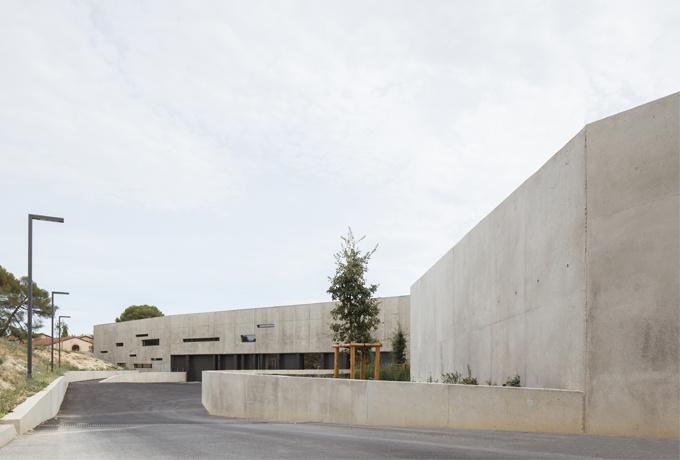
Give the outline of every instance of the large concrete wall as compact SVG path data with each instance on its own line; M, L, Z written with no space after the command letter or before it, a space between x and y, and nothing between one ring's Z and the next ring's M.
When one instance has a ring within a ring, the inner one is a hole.
M409 426L569 433L581 433L583 428L583 393L574 391L456 385L402 382L362 381L356 380L258 375L226 371L203 372L202 402L210 414L239 418L387 426Z
M322 303L178 315L94 326L95 341L94 356L115 363L124 363L130 368L136 363L151 363L153 371L171 371L170 355L320 353L333 353L329 324L333 321L330 312L334 307L333 301ZM408 331L410 318L408 296L380 298L381 323L374 336L385 345L383 350L391 351L390 339L399 322ZM216 337L219 341L205 342L183 342L187 338L201 338ZM256 334L256 342L245 343L241 341L241 335ZM159 346L143 346L142 341L148 339L159 339ZM258 328L257 324L274 324L273 328Z
M680 103L680 93L664 98L587 126L587 205L588 215L586 257L587 264L586 407L588 433L617 433L647 436L680 436L680 183Z
M582 131L538 171L482 221L411 287L411 333L414 378L423 381L430 376L436 379L444 372L465 371L468 364L481 381L490 379L501 383L514 374L520 374L524 385L532 387L584 390L585 255L585 168L583 152L586 134Z
M679 353L680 331L680 205L679 93L585 126L572 140L469 233L411 287L412 374L418 381L470 366L481 381L489 377L499 382L517 372L527 386L579 390L586 393L585 418L588 433L675 437L680 435Z

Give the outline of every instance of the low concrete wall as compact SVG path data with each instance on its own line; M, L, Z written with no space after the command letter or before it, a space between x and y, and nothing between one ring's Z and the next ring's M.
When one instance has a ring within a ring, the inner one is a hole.
M55 416L59 409L68 385L68 381L66 377L59 377L51 383L43 390L28 398L11 412L4 416L0 421L3 424L13 424L18 434L22 434L32 429L39 424Z
M293 369L289 370L283 369L277 370L231 370L228 372L235 373L248 374L267 375L290 376L299 376L314 377L316 376L331 377L335 374L333 369ZM347 369L339 369L339 375L349 375L350 371Z
M584 424L583 416L584 394L578 391L436 384L426 383L369 381L260 375L222 371L203 372L202 402L210 414L240 418L366 425L428 427L566 433L582 433Z
M7 424L9 425L0 425L0 447L1 447L13 440L17 435L16 429L15 429L14 425Z
M11 425L11 429L5 426L0 426L0 447L10 441L18 434L22 434L32 429L44 421L54 417L58 413L69 383L78 381L102 379L122 374L137 374L137 371L115 370L117 371L69 371L63 376L56 379L45 388L27 399L0 420L0 425Z
M129 373L113 376L105 379L98 383L169 383L186 382L186 372L143 372L141 373Z
M106 379L114 376L123 375L138 374L138 370L117 370L113 371L70 371L65 374L65 376L69 383L73 382L89 380Z

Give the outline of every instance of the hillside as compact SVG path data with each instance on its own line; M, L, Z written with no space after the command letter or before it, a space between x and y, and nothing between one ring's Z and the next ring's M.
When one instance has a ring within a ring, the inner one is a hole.
M53 380L67 371L76 370L106 370L117 369L115 365L83 353L62 351L61 356L61 368L58 367L58 353L55 348L55 373L50 373L51 361L51 351L49 347L44 348L40 347L34 349L33 358L33 377L30 381L26 378L27 370L27 348L23 345L0 338L0 418L26 399L41 390Z

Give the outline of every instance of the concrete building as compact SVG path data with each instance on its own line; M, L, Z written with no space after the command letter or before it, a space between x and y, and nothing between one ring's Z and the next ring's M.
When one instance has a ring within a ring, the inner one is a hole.
M329 325L332 321L330 313L334 306L333 302L168 316L95 326L95 356L131 369L146 369L156 371L186 371L189 381L200 381L203 370L272 369L333 369L333 345ZM399 322L406 331L409 326L409 296L380 298L381 324L373 336L384 344L382 360L389 359L390 339Z
M585 433L677 437L680 432L680 248L680 189L679 106L680 92L588 125L426 272L411 288L411 331L412 375L418 381L471 366L474 375L501 383L514 374L520 374L523 386L575 390L585 392Z
M588 125L451 249L411 287L410 296L382 299L383 323L377 338L386 344L398 320L410 333L411 373L416 382L439 378L444 373L466 370L468 364L481 383L488 379L500 384L517 373L524 387L567 391L570 410L558 411L573 415L569 430L593 434L678 438L680 430L680 92ZM318 304L184 315L95 326L95 355L123 365L161 370L184 369L196 380L202 370L287 368L330 367L331 344L329 330L331 302ZM434 400L401 412L420 416L419 426L513 429L512 416L502 428L494 424L494 414L476 414L473 409L459 413L462 401L493 393L491 404L497 411L508 407L509 395L521 396L515 406L542 420L555 418L555 413L532 410L538 398L527 389L513 393L500 393L493 389L451 389L443 399L432 399L440 390L405 383L397 388L401 405ZM216 383L203 401L218 401L224 388ZM368 411L367 400L357 396L357 405ZM381 397L376 385L364 389ZM549 396L565 402L560 392ZM230 381L252 378L227 376ZM475 423L460 422L468 415ZM552 398L544 406L557 407ZM287 417L289 407L279 409Z

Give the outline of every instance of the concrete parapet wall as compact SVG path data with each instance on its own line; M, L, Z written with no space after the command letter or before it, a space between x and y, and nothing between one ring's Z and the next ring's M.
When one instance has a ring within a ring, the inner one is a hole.
M228 372L245 374L268 375L291 376L304 376L313 377L318 376L331 377L335 374L333 369L307 369L289 370L280 369L276 370L231 370ZM339 369L339 375L347 375L351 372L347 369Z
M69 383L73 382L89 380L106 379L114 376L123 375L136 374L139 372L135 370L115 370L113 371L70 371L65 374L65 377Z
M5 425L0 425L0 447L1 447L13 440L17 435L16 429L13 424L9 424Z
M369 381L278 376L220 371L210 371L203 374L202 402L210 414L230 417L363 425L429 427L566 433L582 433L584 394L578 391L436 384L426 383Z
M17 434L22 434L32 429L44 421L54 417L58 412L68 386L68 381L66 377L59 377L51 383L44 389L36 394L28 398L11 412L4 416L0 421L3 424L13 424L16 430Z
M12 428L0 426L0 446L10 441L18 434L22 434L34 428L41 423L57 415L70 382L99 379L110 377L121 374L135 374L137 371L69 371L63 376L56 379L45 388L27 399L0 420L0 425L11 425Z
M186 382L186 372L147 372L135 373L134 371L129 373L121 374L109 377L101 381L100 383L169 383Z

